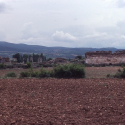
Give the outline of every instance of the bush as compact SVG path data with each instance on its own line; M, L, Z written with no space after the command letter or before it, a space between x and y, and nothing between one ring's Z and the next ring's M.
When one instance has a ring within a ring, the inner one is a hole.
M6 65L6 68L14 68L14 66L12 65Z
M17 77L17 76L15 72L10 72L6 74L5 77L5 78L10 77Z
M79 55L74 58L76 59L80 59L78 60L82 59L82 56Z
M121 69L118 69L118 72L122 72Z
M52 64L42 64L43 67L52 67Z
M32 66L30 62L27 62L28 69L29 68L33 67Z
M0 69L5 69L6 68L4 64L2 62L0 65Z
M27 72L21 72L20 74L20 78L26 77L30 77L30 73L26 71Z
M76 64L66 64L64 65L60 65L56 67L54 67L54 76L60 78L84 78L85 76L85 70L83 65L81 64L82 65Z
M52 58L48 58L47 61L53 60L52 59Z
M84 78L85 76L85 70L83 65L82 64L78 65L80 64L68 64L64 65L58 65L57 67L53 67L53 70L49 71L46 70L42 67L40 71L38 71L34 72L32 68L29 69L29 71L23 72L20 73L20 77L34 77L41 78L50 77L65 78Z
M52 71L48 71L43 69L43 66L40 71L38 71L34 72L32 68L32 67L28 70L30 71L22 72L20 74L20 78L27 77L34 77L39 78L50 77L54 76Z
M125 78L125 68L123 66L122 68L124 69L120 70L122 69L118 69L118 72L113 76L116 78Z
M111 77L110 76L110 74L107 74L107 78Z
M52 77L53 76L53 72L52 71L48 71L44 69L43 70L43 66L38 74L38 77L41 78L48 77Z
M35 71L37 72L34 72L32 67L31 67L28 72L30 77L38 77L39 73L40 72Z
M39 72L37 70L36 72L32 72L31 77L35 77L38 78L39 76Z

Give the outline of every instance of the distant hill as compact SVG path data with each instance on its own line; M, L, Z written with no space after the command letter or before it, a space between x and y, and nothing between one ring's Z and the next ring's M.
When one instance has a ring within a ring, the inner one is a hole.
M80 55L84 56L85 53L89 51L110 51L114 52L118 50L122 50L121 49L111 48L74 48L58 47L48 47L36 45L31 45L21 44L7 43L9 42L0 41L0 56L5 56L12 57L13 54L18 53L24 54L27 53L25 54L38 53L38 54L42 53L48 58L52 58L63 57L68 59L69 58L73 58L78 55Z

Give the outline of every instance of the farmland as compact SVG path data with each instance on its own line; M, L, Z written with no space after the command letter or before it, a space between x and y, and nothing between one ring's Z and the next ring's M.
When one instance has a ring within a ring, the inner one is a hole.
M120 67L86 67L86 79L57 79L53 78L35 79L31 78L23 79L0 79L0 125L11 125L9 124L17 125L21 124L22 125L81 125L119 125L123 125L125 122L125 81L124 79L106 78L107 73L115 74ZM7 69L3 70L0 70L0 74L1 76L8 72L13 71L19 74L19 72L24 71L24 69ZM52 68L48 69L49 70ZM37 70L39 69L34 69Z
M107 124L111 125L122 125L125 121L125 90L125 80L121 79L0 79L0 125L8 124L7 125L13 124L17 125L19 124L24 125L28 124L41 125L88 125L92 124L99 125L103 125Z

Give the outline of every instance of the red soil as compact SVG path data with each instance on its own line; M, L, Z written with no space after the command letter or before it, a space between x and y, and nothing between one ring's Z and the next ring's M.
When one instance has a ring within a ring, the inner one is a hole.
M121 79L1 79L0 82L0 125L124 125L125 123L125 80Z

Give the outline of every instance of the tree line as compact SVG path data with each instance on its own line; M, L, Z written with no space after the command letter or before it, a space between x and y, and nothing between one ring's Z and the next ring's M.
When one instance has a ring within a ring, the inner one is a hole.
M24 60L24 63L26 63L28 58L29 62L31 62L30 58L32 57L33 58L33 62L38 62L38 58L42 58L42 61L46 61L46 56L44 56L42 52L39 56L39 54L33 54L35 53L31 54L23 54L17 53L12 56L12 57L17 59L18 64L19 63L22 63Z

